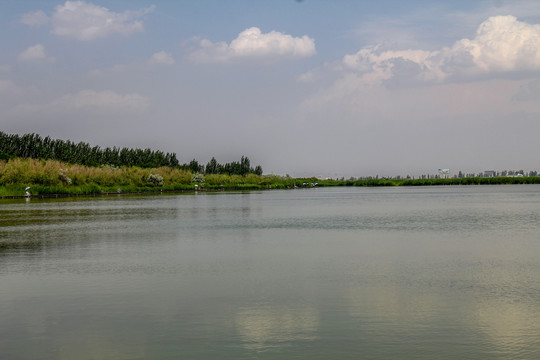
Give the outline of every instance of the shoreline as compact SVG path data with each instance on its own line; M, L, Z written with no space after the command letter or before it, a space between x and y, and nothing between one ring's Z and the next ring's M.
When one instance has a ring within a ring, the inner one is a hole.
M14 199L23 198L29 195L35 198L49 198L114 195L119 193L126 194L181 193L199 191L228 191L284 189L319 187L353 186L368 187L410 186L465 185L526 184L540 184L540 176L480 176L460 177L422 176L422 178L380 177L371 177L343 179L320 179L316 177L294 177L269 174L264 175L252 174L243 175L194 173L190 170L176 167L144 168L133 166L114 167L110 166L93 167L64 163L54 160L42 160L27 158L16 158L8 160L0 160L0 199Z
M0 199L26 199L36 198L40 199L49 198L57 198L80 197L91 197L110 196L115 195L119 196L123 195L152 194L161 194L165 193L169 194L180 193L213 192L219 192L247 190L267 190L269 189L252 188L250 189L231 189L219 190L215 189L183 190L169 190L151 191L119 192L104 192L96 193L74 194L67 193L47 194L39 194L27 196L28 195L10 195L0 196Z
M413 187L448 186L495 185L523 185L540 184L540 177L510 177L508 178L469 178L437 179L391 180L383 179L375 180L344 181L324 180L314 186L313 185L303 186L279 184L273 184L269 186L251 185L245 184L241 186L179 189L164 189L154 190L142 189L139 191L109 191L81 193L48 193L25 195L0 195L0 200L13 199L28 199L35 198L39 199L56 198L81 197L94 197L118 195L161 194L165 193L172 194L206 192L224 192L266 190L283 190L306 189L322 187L392 187L396 186ZM42 190L48 188L39 186ZM13 185L17 188L21 185Z
M90 197L111 196L115 195L119 196L126 195L149 194L147 195L156 194L164 194L162 193L171 194L189 193L206 192L226 192L243 191L266 190L287 190L287 188L275 187L277 188L265 188L253 186L254 187L245 187L217 188L189 189L161 190L149 191L151 190L143 191L133 191L111 192L81 193L58 193L27 195L4 195L0 196L0 200L5 199L27 199L36 198L40 199L51 198L84 197Z

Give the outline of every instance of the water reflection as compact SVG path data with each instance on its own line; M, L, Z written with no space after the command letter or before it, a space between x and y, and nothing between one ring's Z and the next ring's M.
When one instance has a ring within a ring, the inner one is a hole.
M437 312L443 311L445 299L432 293L428 292L419 293L396 286L389 286L389 284L383 284L380 286L359 286L348 288L345 293L345 297L348 305L348 313L352 316L359 319L369 321L377 318L377 322L389 325L408 324L412 326L416 326L425 325L437 318Z
M527 260L518 263L501 259L496 261L489 256L490 260L465 260L446 262L441 260L428 266L430 270L426 271L424 262L402 258L393 264L394 270L387 265L383 271L375 265L364 267L362 273L357 273L356 284L348 286L343 293L348 314L360 324L362 337L374 341L379 336L384 336L384 343L394 344L395 352L409 351L412 344L424 344L412 358L430 358L430 353L437 349L453 353L455 358L524 359L536 358L539 354L540 322L540 282L538 278L538 266L529 264ZM501 255L496 252L491 253L485 248L484 257L493 254ZM410 358L402 352L401 358ZM516 254L506 254L507 258Z
M242 308L236 315L235 320L237 331L241 338L243 346L248 349L260 352L267 350L290 346L292 342L313 341L317 340L320 323L319 314L314 307L290 308L283 306L261 306L261 307Z
M540 309L537 305L532 307L526 303L517 301L507 302L503 302L492 299L487 299L479 303L474 319L476 323L468 325L476 326L480 328L488 338L494 350L500 353L510 355L515 358L531 359L538 355L538 348L540 336L540 317L539 315Z

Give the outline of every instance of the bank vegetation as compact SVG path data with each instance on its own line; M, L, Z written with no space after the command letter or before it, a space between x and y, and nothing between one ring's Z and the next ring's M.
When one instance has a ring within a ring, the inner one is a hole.
M83 142L77 143L31 134L21 135L0 132L0 197L23 196L72 195L86 195L123 193L230 190L257 189L286 189L328 186L408 186L454 185L516 184L540 184L540 177L476 177L409 179L391 179L381 178L357 180L320 180L316 178L293 178L289 176L264 175L260 165L251 168L249 157L242 156L240 161L221 164L213 157L205 166L194 159L188 163L180 165L174 153L166 153L149 149L111 148L104 149Z
M367 187L384 186L425 186L448 185L484 185L507 184L540 184L540 177L499 177L481 178L483 177L436 179L388 179L350 180L343 181L333 180L321 180L314 178L294 178L287 176L248 174L243 175L213 174L194 172L189 169L165 166L150 168L131 166L114 166L110 165L88 166L63 162L55 160L42 160L27 158L14 158L0 161L0 197L25 196L27 186L32 196L63 195L89 195L115 193L201 191L276 189L287 189L332 186L363 186Z
M263 175L248 173L244 175L228 174L210 174L194 172L189 168L164 166L151 168L146 168L134 166L115 166L111 165L93 166L88 166L52 160L25 158L0 159L0 196L24 196L27 186L31 195L41 195L58 194L73 195L114 193L178 191L209 190L222 190L276 188L294 187L295 179L272 175Z

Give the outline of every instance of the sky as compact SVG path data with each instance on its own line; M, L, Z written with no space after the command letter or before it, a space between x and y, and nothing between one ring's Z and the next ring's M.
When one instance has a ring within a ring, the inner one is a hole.
M181 164L195 159L204 164L214 157L221 163L237 161L244 155L267 174L299 176L348 177L436 174L439 168L475 173L487 170L540 170L540 2L536 0L372 1L291 0L109 1L26 1L0 0L0 130L7 133L32 133L104 147L148 148L176 153Z

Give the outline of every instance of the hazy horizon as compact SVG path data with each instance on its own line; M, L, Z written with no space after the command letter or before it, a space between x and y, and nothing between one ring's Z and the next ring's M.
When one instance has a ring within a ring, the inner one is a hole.
M435 174L439 168L475 173L486 170L540 170L538 159L540 123L540 3L536 1L355 1L330 2L317 0L160 2L121 1L0 1L1 36L0 71L0 130L9 133L30 133L106 147L120 146L157 149L175 153L182 164L194 159L205 165L213 156L221 163L236 161L244 154L267 173L296 176L347 177Z

